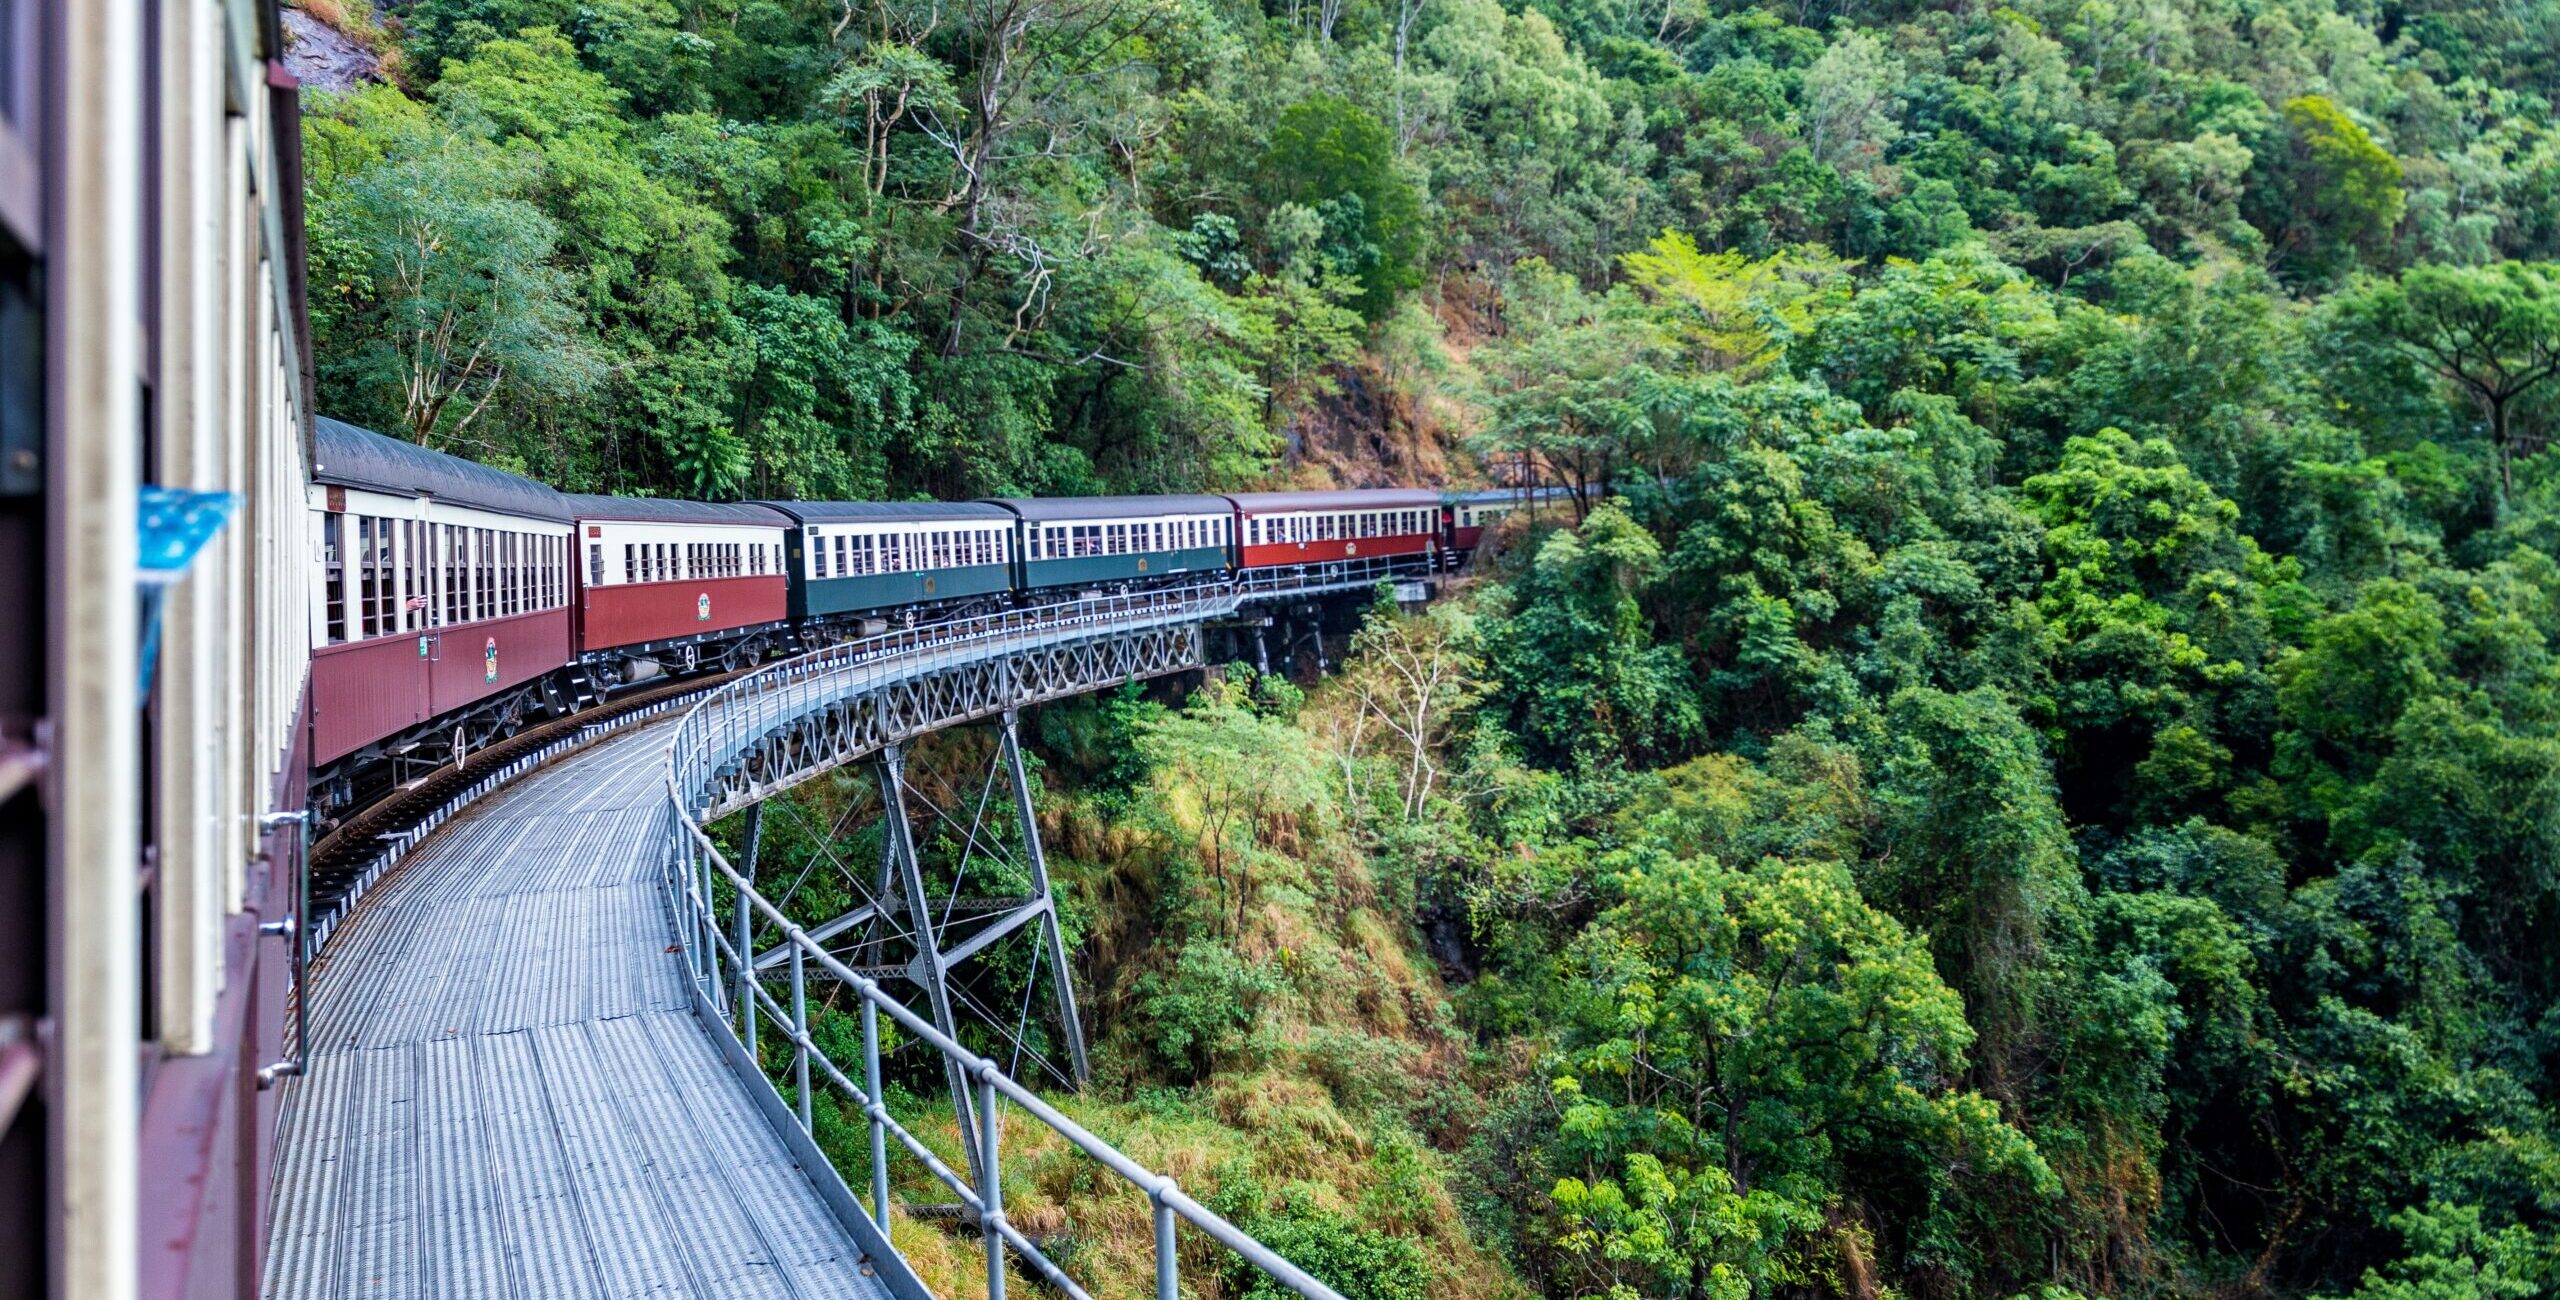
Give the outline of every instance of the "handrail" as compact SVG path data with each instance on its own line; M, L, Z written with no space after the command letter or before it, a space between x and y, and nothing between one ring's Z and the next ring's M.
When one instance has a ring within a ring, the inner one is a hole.
M1154 1209L1158 1300L1179 1300L1176 1221L1188 1222L1306 1300L1342 1300L1339 1294L1049 1105L990 1059L975 1054L830 953L730 865L700 822L713 811L709 782L719 763L742 754L747 744L816 705L1036 645L1228 616L1249 600L1337 590L1428 572L1429 557L1398 557L1355 564L1320 565L1129 593L1065 600L887 633L794 656L706 693L679 722L671 742L667 785L677 824L666 879L690 976L752 1056L760 1018L769 1018L792 1045L800 1125L810 1131L811 1068L861 1106L870 1126L870 1213L885 1238L890 1224L886 1139L891 1136L979 1217L987 1247L988 1294L1003 1300L1007 1248L1038 1276L1074 1300L1090 1298L1002 1215L998 1154L1001 1104L1007 1100L1147 1196ZM976 1084L979 1185L975 1188L889 1113L881 1098L878 1016L884 1012L912 1038L933 1048ZM806 984L811 966L856 992L863 1015L863 1082L857 1083L816 1045L807 1027ZM759 918L780 933L789 964L789 1006L767 989L751 934ZM712 896L717 879L734 891L732 924L722 925Z

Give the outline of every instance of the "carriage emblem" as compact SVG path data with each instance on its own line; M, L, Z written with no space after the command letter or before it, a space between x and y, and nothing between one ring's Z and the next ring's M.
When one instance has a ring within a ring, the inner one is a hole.
M1351 543L1346 546L1346 555L1356 556L1358 552L1358 547L1356 543Z
M484 651L484 682L495 682L498 677L498 649L496 640L493 636L486 639Z
M707 593L700 593L697 598L697 621L708 621L710 617L711 602Z
M934 594L936 590L936 579L931 577L926 577L923 581L923 589L926 594Z
M1148 567L1148 562L1146 558L1141 557L1137 561L1136 567L1139 572L1146 572Z

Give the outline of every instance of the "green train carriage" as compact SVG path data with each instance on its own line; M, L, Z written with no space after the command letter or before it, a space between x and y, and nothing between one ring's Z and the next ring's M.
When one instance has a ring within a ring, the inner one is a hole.
M1015 582L1026 594L1049 588L1106 588L1153 584L1181 577L1223 575L1233 564L1234 503L1223 497L1202 495L1010 499L990 500L1017 520Z
M785 565L789 578L789 614L794 620L851 621L895 609L950 607L1006 595L1012 586L1018 522L1010 512L980 503L908 502L888 503L771 501L758 503L789 516L793 524L785 539Z

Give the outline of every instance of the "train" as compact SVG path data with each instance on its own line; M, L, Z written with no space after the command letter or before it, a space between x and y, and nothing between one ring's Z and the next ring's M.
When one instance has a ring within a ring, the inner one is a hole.
M316 570L311 579L310 800L323 828L389 791L538 721L572 715L642 683L732 670L898 627L1075 595L1304 573L1366 562L1363 571L1429 573L1451 568L1475 550L1496 515L1548 499L1547 491L1504 489L1464 493L1408 488L1180 495L986 499L966 502L698 501L568 494L503 471L325 417L314 420L308 504Z

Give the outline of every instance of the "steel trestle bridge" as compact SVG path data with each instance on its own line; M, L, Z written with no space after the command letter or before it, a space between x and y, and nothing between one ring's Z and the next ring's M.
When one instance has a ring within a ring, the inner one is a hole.
M1415 599L1431 580L1420 566L1378 559L1018 608L859 640L774 664L700 694L677 722L645 717L441 814L437 831L391 844L397 867L347 910L314 974L305 1074L289 1079L267 1296L621 1293L929 1298L890 1243L892 1162L913 1161L957 1202L903 1209L973 1222L984 1244L987 1293L1003 1297L1009 1269L1071 1298L1088 1292L1005 1216L1001 1177L1005 1110L1051 1131L1150 1201L1160 1298L1179 1297L1181 1226L1239 1255L1296 1295L1337 1300L1335 1293L1050 1105L1014 1075L1024 1056L1019 1029L1010 1065L961 1042L970 999L951 971L1005 941L1036 942L1032 979L1046 982L1067 1061L1049 1073L1070 1086L1085 1078L1083 1038L1016 729L1021 707L1208 666L1212 634L1258 632L1268 610L1350 598L1388 582ZM881 856L858 906L831 920L803 925L758 875L766 799L856 763L878 778ZM989 718L1000 726L985 780L961 819L933 810L964 855L946 896L933 893L910 805L931 803L908 774L909 741ZM956 1169L883 1103L883 1017L902 1043L938 1058L964 1155ZM815 1097L840 1095L869 1130L859 1195L816 1145ZM860 1051L831 1055L811 1032L811 986L851 992L862 1023ZM1004 839L1027 891L963 897L972 855L995 859ZM707 827L736 814L737 864ZM759 1062L788 1058L785 1088Z

